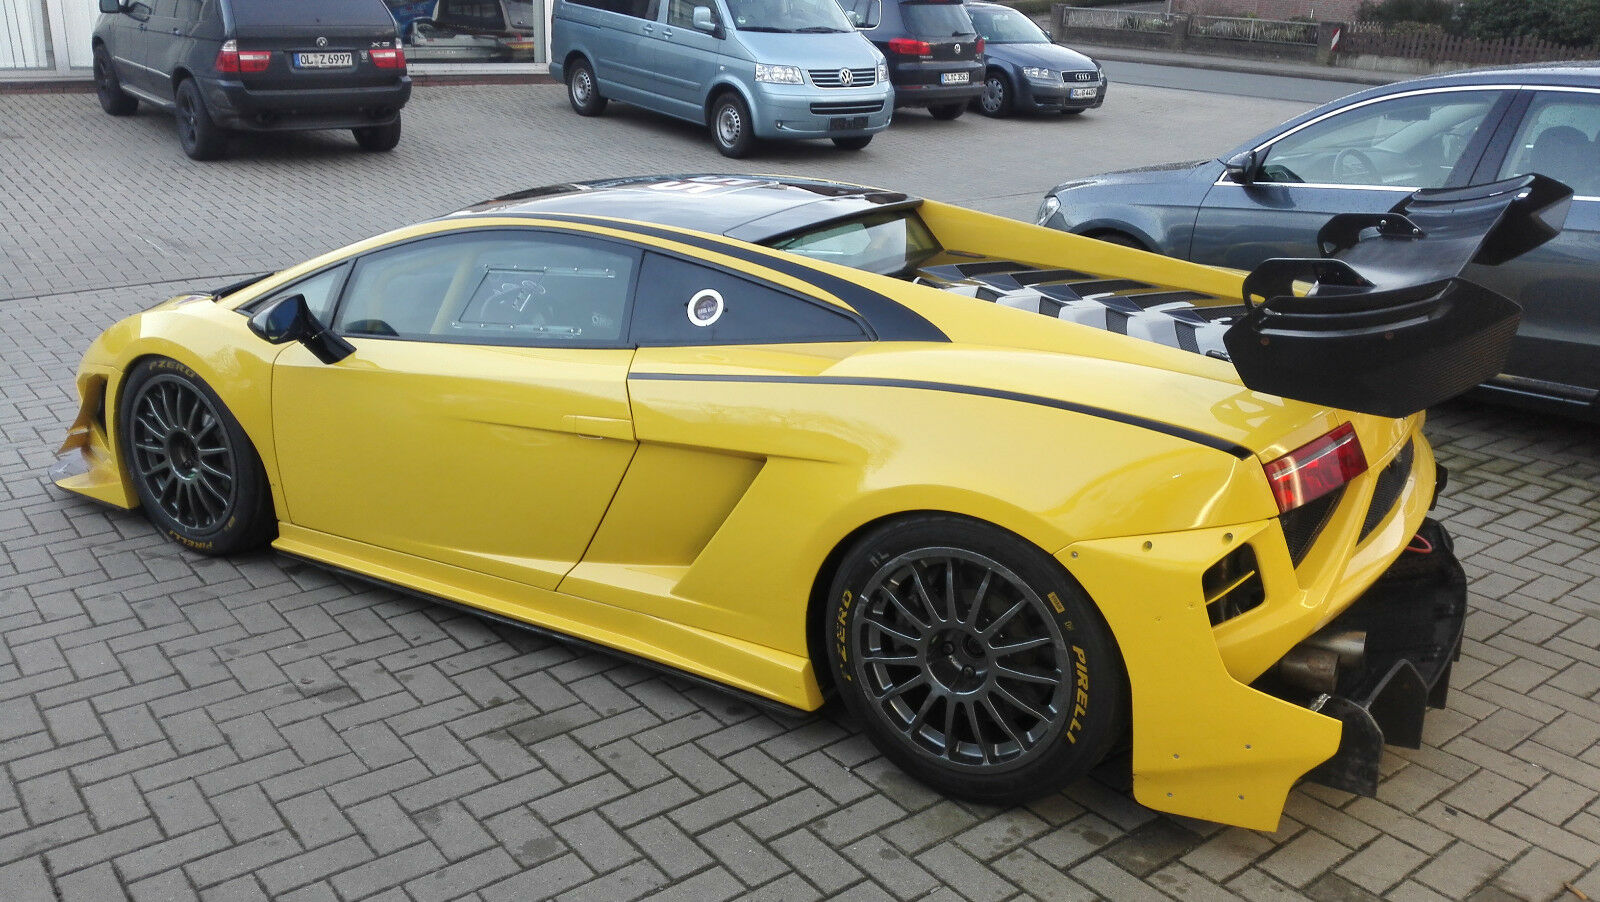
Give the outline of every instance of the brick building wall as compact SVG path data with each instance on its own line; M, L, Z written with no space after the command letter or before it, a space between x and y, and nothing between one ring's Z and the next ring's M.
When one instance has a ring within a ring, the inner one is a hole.
M1362 0L1173 0L1173 11L1195 15L1246 16L1277 20L1303 19L1350 22L1357 21Z

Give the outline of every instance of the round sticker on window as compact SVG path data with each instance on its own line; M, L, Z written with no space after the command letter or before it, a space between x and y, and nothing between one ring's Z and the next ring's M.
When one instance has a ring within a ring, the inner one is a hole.
M694 294L687 306L687 315L691 323L698 327L708 327L716 323L724 312L725 304L722 295L714 289L704 289Z

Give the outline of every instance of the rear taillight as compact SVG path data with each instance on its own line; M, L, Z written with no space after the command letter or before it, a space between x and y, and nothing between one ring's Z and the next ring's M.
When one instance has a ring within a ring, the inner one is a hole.
M978 56L982 56L985 51L985 42L984 38L980 36L977 40L975 47L975 52Z
M239 51L236 40L228 40L222 45L215 60L215 67L218 72L229 73L254 73L266 71L270 65L271 51L262 50L252 51Z
M927 56L932 54L932 46L928 42L920 40L907 38L894 38L889 41L889 48L891 52L903 55Z
M1367 470L1367 462L1354 429L1350 423L1346 423L1321 437L1265 465L1266 475L1281 513L1290 511L1340 488Z
M391 69L405 68L406 63L403 50L399 48L383 48L370 50L370 57L376 68Z

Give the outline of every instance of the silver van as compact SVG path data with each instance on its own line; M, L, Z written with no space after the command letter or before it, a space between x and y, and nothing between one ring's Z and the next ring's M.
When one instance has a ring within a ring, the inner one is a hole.
M550 74L566 83L572 107L581 115L598 116L612 98L709 126L718 150L728 157L745 157L760 139L830 139L841 148L858 151L890 123L895 101L884 56L854 28L834 0L556 0L552 13Z

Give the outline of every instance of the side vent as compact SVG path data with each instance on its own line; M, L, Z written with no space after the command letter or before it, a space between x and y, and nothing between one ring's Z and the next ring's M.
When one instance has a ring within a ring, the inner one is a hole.
M1216 626L1257 607L1264 601L1265 594L1256 555L1251 545L1245 543L1210 567L1202 576L1202 587L1211 626Z

